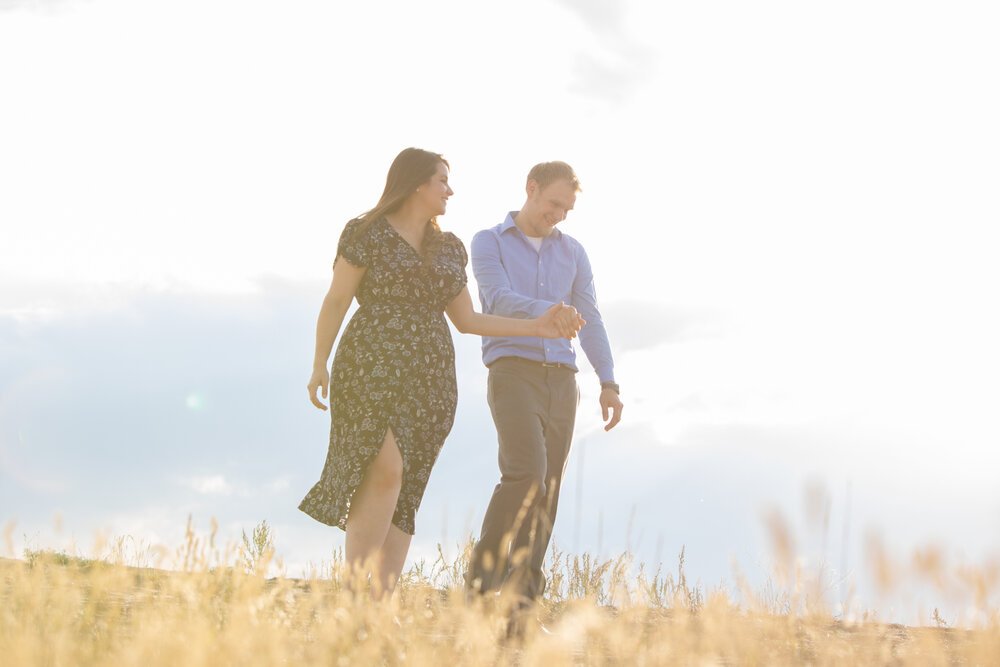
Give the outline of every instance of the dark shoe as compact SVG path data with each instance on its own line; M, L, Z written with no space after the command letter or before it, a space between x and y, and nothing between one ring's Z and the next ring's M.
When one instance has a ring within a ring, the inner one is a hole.
M505 635L507 642L521 643L528 637L532 635L547 636L552 636L554 633L538 618L536 606L532 603L517 607L510 612L507 621L507 626Z
M507 625L505 633L505 641L508 643L519 643L523 642L526 634L528 624L526 618L522 615L513 615L507 618Z

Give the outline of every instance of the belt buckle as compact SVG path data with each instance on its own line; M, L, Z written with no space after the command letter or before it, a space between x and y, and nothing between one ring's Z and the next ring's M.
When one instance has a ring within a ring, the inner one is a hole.
M562 367L562 364L558 362L543 362L545 361L541 362L543 367L548 368L558 368Z

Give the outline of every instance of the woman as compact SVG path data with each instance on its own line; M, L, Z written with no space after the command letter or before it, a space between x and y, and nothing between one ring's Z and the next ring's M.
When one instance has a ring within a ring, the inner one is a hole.
M441 155L410 147L399 154L390 167L382 197L372 210L347 223L340 238L331 284L318 317L313 374L308 385L311 402L323 411L327 407L317 398L317 388L325 399L330 385L331 433L327 459L319 482L308 493L298 508L319 521L346 530L345 555L349 565L370 567L375 596L391 590L402 569L414 529L414 518L435 460L453 423L457 398L453 345L444 312L460 332L493 336L574 337L583 322L572 307L557 304L536 320L502 318L475 312L466 284L467 253L455 234L441 232L437 222L453 192L448 183L449 165ZM332 380L325 366L346 312L355 296L360 306L341 337L332 367Z

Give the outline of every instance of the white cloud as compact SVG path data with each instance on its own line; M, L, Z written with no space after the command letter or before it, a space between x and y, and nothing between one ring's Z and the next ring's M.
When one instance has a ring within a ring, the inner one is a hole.
M47 12L52 12L63 8L68 4L72 4L71 0L0 0L0 11L7 10L15 10L20 9L32 11Z
M225 476L220 474L215 475L195 476L181 479L179 483L201 494L228 496L234 494L234 488L232 484L226 480Z
M568 89L575 93L610 102L625 102L642 83L649 82L651 65L648 53L638 49L610 49L603 51L579 53L576 57L573 68L574 77Z
M582 48L577 52L572 67L573 76L569 86L570 91L601 100L620 103L626 101L639 86L652 80L655 51L640 43L630 31L626 20L630 12L630 2L606 2L587 0L555 0L556 4L566 7L583 22L589 31L590 40L581 40Z
M276 495L280 494L289 489L290 487L291 475L283 475L265 483L264 488L268 493Z

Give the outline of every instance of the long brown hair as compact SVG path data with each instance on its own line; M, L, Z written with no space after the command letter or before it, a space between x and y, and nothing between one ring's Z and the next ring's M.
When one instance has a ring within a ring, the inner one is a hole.
M396 156L389 169L384 190L377 204L371 209L354 219L362 221L355 232L354 238L358 238L369 230L372 224L384 216L398 210L409 196L420 186L429 181L436 172L439 164L443 164L450 169L450 166L442 155L421 149L411 147L403 150ZM429 219L422 244L423 257L425 261L433 260L440 245L441 231L435 216Z

